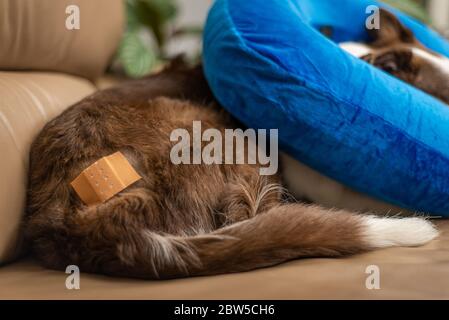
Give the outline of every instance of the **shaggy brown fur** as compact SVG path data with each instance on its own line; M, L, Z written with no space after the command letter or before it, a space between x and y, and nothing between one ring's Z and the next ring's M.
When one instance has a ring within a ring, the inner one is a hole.
M31 151L26 233L36 256L48 267L62 269L69 264L77 264L83 271L146 278L167 278L241 271L267 266L300 257L337 256L359 252L368 249L369 245L362 240L360 217L346 212L332 213L325 209L296 203L286 205L282 200L282 192L278 185L279 177L260 177L258 165L173 165L169 157L171 147L170 134L173 129L184 128L191 131L193 120L202 120L202 130L209 128L234 128L239 125L213 102L200 68L191 70L177 67L139 81L133 81L118 88L99 92L81 101L47 124L32 145ZM143 178L105 203L89 207L83 204L70 186L70 182L91 163L116 151L121 151Z

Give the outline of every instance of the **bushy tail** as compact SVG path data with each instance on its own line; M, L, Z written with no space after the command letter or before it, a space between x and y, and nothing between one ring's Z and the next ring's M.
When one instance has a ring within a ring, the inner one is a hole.
M437 232L431 223L421 218L383 218L353 214L346 211L329 210L316 206L310 206L297 203L280 205L247 220L233 224L210 233L191 236L176 236L158 233L143 227L146 223L138 220L139 215L127 211L116 215L112 212L98 212L84 215L87 220L83 222L77 221L69 228L71 235L66 247L56 239L66 237L58 232L45 231L46 237L50 235L56 238L51 240L40 239L34 242L41 258L49 267L64 268L68 264L77 264L83 272L105 273L110 275L154 279L162 279L239 272L275 265L290 260L303 257L336 257L381 247L398 246L415 246L424 244L437 236Z
M116 275L150 278L173 278L190 276L207 275L246 271L278 264L282 262L302 257L335 257L360 252L374 247L367 240L367 226L365 217L343 211L330 211L318 207L299 204L290 204L275 207L250 219L219 229L212 233L186 237L163 235L144 230L138 236L138 241L124 242L118 249L121 267L115 265L110 269L107 265L104 272Z
M302 257L317 257L324 256L333 257L356 253L368 249L369 245L363 241L363 225L361 217L347 212L333 212L314 206L308 206L300 204L291 204L276 207L253 218L219 230L211 234L214 238L203 237L199 236L185 239L187 244L195 249L200 264L191 269L191 274L200 275L245 271L277 264L290 260Z

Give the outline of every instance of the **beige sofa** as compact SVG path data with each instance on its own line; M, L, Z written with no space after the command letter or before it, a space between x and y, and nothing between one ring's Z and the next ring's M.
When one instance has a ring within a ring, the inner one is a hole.
M436 221L442 235L430 244L419 248L392 248L341 259L310 259L295 261L270 268L244 273L166 281L147 281L115 278L81 273L80 290L68 290L65 285L67 274L43 268L30 257L20 255L20 222L23 215L26 187L28 154L30 143L44 124L75 102L108 83L101 75L116 49L123 27L123 8L120 0L41 0L33 2L25 0L1 0L0 6L0 222L0 299L318 299L396 299L400 298L449 299L449 221ZM66 7L70 4L78 4L81 14L81 28L75 31L65 29ZM373 265L378 266L380 271L380 290L370 290L366 288L367 267Z

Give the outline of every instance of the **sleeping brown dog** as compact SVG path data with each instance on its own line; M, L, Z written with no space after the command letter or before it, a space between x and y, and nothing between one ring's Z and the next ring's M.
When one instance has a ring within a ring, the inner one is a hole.
M433 96L438 98L449 105L449 59L437 53L430 50L417 40L412 31L405 27L393 14L386 10L380 9L380 29L375 29L368 31L374 41L368 44L354 43L345 43L339 44L342 48L352 54L418 88Z
M236 272L274 265L288 260L305 257L337 257L390 246L419 246L437 237L437 232L429 221L419 218L384 218L368 214L364 215L346 210L337 210L286 200L281 183L281 175L259 176L260 164L212 164L176 165L170 159L170 151L174 144L170 139L171 131L181 128L191 130L193 121L201 121L203 130L214 128L222 132L227 128L241 127L213 98L199 67L191 69L180 65L175 65L158 74L139 80L129 82L116 88L98 92L72 106L45 126L32 145L30 157L29 183L25 227L26 235L34 254L45 266L63 270L68 265L78 265L82 272L93 272L111 275L146 278L168 278ZM142 178L107 201L87 206L76 194L69 183L96 160L120 150Z

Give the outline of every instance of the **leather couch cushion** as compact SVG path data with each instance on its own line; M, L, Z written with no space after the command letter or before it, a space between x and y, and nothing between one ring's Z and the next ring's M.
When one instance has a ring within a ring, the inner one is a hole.
M29 146L36 135L46 123L69 106L95 90L94 86L87 80L72 76L56 74L21 72L0 72L0 148L1 152L0 163L0 264L13 258L17 252L17 245L19 238L19 226L23 213L26 189L26 184L29 150Z
M21 0L1 0L0 5L0 69L59 71L94 79L103 72L115 51L121 38L124 22L123 0L41 0L37 1ZM71 15L65 12L68 5L78 5L80 13L80 30L67 30L66 25L66 19Z
M108 277L83 273L81 269L80 290L69 290L64 286L67 276L64 272L45 269L32 260L25 260L0 268L0 299L200 299L358 299L449 299L449 221L440 221L437 225L442 232L440 237L425 246L416 248L392 248L339 259L307 259L294 261L277 266L248 272L208 277L202 277L165 281L149 281ZM365 272L369 265L378 265L380 272L380 289L366 289L366 281L368 276Z

